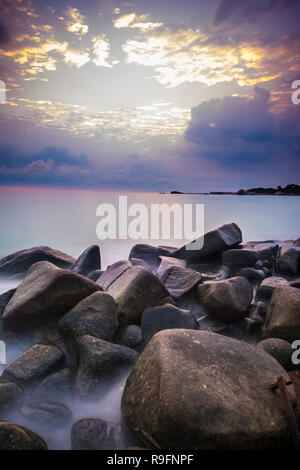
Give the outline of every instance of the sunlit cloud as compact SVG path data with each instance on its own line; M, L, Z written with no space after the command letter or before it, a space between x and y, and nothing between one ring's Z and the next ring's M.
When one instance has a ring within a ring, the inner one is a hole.
M66 22L66 26L68 31L79 35L83 35L87 34L89 29L88 25L84 24L85 18L79 11L77 8L68 7L67 12L67 14L70 19L70 20Z
M88 53L86 52L82 52L77 50L71 49L67 49L63 54L65 63L74 65L78 68L82 67L83 66L88 62L90 61L90 57Z
M110 51L110 44L105 35L104 34L97 36L92 39L93 45L93 50L95 57L93 60L93 63L98 66L109 67L114 67L112 66L119 62L114 60L111 64L107 61L109 57Z
M147 31L155 29L163 25L163 22L156 22L147 21L150 15L142 15L138 16L134 13L130 13L122 16L113 21L114 27L119 29L124 28L129 28L133 29L136 28L142 31Z

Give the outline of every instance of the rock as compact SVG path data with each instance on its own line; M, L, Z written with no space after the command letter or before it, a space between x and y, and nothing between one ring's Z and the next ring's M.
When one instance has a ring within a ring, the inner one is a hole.
M278 338L269 338L261 341L255 346L269 354L273 357L288 371L295 369L295 365L293 364L291 359L293 354L294 350L289 342Z
M98 245L92 245L85 250L79 257L76 261L71 268L72 271L82 275L87 276L93 271L101 269L101 263L100 250Z
M8 256L0 260L0 276L11 276L17 274L24 275L33 264L42 261L47 261L60 268L69 269L75 261L74 258L59 251L46 246L39 246L19 251Z
M279 396L267 388L279 376L287 377L285 370L268 354L244 342L213 333L189 330L168 330L156 334L141 355L127 381L122 398L122 413L124 422L131 430L138 429L143 430L163 448L167 449L220 450L247 450L287 448L289 443L288 422Z
M266 276L264 272L262 270L251 268L243 268L235 274L238 276L240 276L244 277L250 281L262 281L265 277Z
M115 372L131 365L134 364L138 357L135 351L127 347L113 344L91 336L83 336L79 343L80 348L79 353L79 366L76 383L76 390L79 396L84 397L88 396L96 390L103 380L113 376Z
M14 382L7 380L6 380L1 377L0 378L0 412L2 412L7 409L11 407L18 401L22 394L22 390L20 386Z
M135 258L131 258L130 263L131 261L132 266L139 266L144 268L145 269L149 270L151 272L155 273L155 269L149 265L146 261L139 259Z
M143 340L142 347L144 348L155 334L160 331L170 329L194 329L198 326L196 320L190 315L189 311L181 309L169 304L167 304L159 307L148 308L143 312L141 324Z
M150 267L154 271L156 271L161 261L159 256L166 256L170 255L170 251L161 247L156 247L146 244L137 244L132 247L129 256L129 261L133 258L139 259L145 261Z
M5 325L15 328L36 326L46 324L59 318L72 308L81 300L96 291L101 289L97 284L82 276L72 272L60 269L48 262L39 262L30 268L24 280L18 287L15 293L8 303L3 314L3 320Z
M187 261L171 257L161 256L160 255L161 262L157 270L157 276L161 279L169 268L175 266L179 266L185 268L186 266L186 262Z
M136 325L129 325L122 328L120 332L118 332L117 336L114 341L118 344L126 346L133 348L140 344L142 340L142 330L140 326Z
M97 282L102 274L103 274L104 271L100 270L96 270L89 273L89 275L87 277L94 282Z
M288 286L289 287L277 287L272 296L268 308L264 329L264 338L280 338L292 342L300 338L300 291L296 288Z
M60 319L58 325L63 336L74 341L78 341L82 336L91 335L108 341L112 340L118 325L116 305L112 296L105 292L100 292L98 291L85 298L80 302L69 312Z
M14 294L15 294L16 290L17 289L12 289L8 291L1 295L0 296L0 318L1 318L7 304Z
M246 315L252 300L253 293L251 285L247 279L243 277L235 277L224 280L216 281L209 281L197 287L197 295L199 302L203 304L207 312L218 319L226 322L230 322L241 318Z
M298 271L298 250L294 248L281 248L280 253L280 255L277 261L276 267L277 271L280 275L291 276L296 276Z
M273 276L275 277L269 277L262 281L258 287L256 293L256 297L255 295L256 300L262 300L266 302L270 300L272 295L274 291L277 287L285 287L289 286L289 284L287 280L283 278Z
M240 229L234 222L229 224L226 224L216 229L205 234L203 238L203 246L200 250L195 250L192 243L187 244L173 252L172 255L176 258L183 259L189 261L197 261L211 257L222 251L235 246L242 242L242 234Z
M118 424L108 423L99 419L83 419L73 424L71 431L71 450L114 450L119 448L121 436L121 426Z
M73 391L73 385L74 379L72 370L68 368L65 368L57 372L51 374L42 380L36 388L34 392L34 397L41 399L45 398L48 400L55 400L62 401L71 396Z
M158 305L163 298L169 294L159 279L147 270L138 266L134 267L131 267L124 271L107 289L108 293L113 296L114 299L118 306L118 319L121 324L139 324L142 313L146 307Z
M3 377L13 380L21 384L27 384L42 378L47 374L48 374L64 360L64 354L56 345L35 344L20 355L15 360L5 367L3 374Z
M293 245L297 247L300 247L300 238L297 239L293 241Z
M7 421L0 421L0 450L47 450L47 446L44 440L37 435L25 427L17 425Z
M103 290L107 290L113 282L117 280L122 274L132 266L130 262L126 260L121 260L123 261L119 261L108 267L106 271L102 274L100 278L98 279L97 284L99 284Z
M300 288L300 278L296 278L298 279L295 279L289 282L289 284L291 287Z
M258 261L259 257L256 251L252 250L238 249L231 249L224 252L223 255L223 264L229 268L231 272L235 272L243 268L248 267L253 267L257 261Z
M179 266L170 266L165 272L161 279L170 294L175 298L181 297L183 295L188 293L194 288L201 282L202 276L199 272Z
M267 305L265 302L259 301L254 302L256 303L251 304L249 311L249 317L251 318L258 323L259 323L263 324L267 311Z
M69 408L64 405L55 403L47 402L41 402L35 406L22 406L21 411L22 415L27 419L33 422L49 427L58 427L58 428L66 426L72 417L72 413Z

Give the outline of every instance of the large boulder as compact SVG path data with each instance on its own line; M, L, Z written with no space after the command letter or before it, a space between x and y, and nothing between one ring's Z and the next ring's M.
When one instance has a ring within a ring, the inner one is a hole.
M281 248L280 253L280 255L277 261L276 267L277 271L280 275L292 276L296 276L298 272L298 256L299 252L297 249L293 248Z
M240 228L234 223L229 223L205 234L202 238L203 245L201 249L194 249L193 242L187 244L173 252L172 256L189 261L197 261L211 257L222 251L236 246L242 242L242 234Z
M183 295L188 293L200 283L203 276L197 271L180 266L171 266L166 270L161 279L171 296L175 298L181 297Z
M69 269L75 261L73 257L47 246L39 246L28 249L22 250L5 257L0 260L0 276L24 275L33 264L42 261L47 261L55 265L60 268Z
M44 399L51 400L62 401L71 396L73 391L74 379L73 371L69 368L64 368L47 376L39 383L34 391L34 397L37 399Z
M76 382L76 391L79 396L86 397L96 391L99 386L105 379L113 377L116 372L121 370L134 364L138 357L135 351L127 347L114 344L108 342L91 336L83 336L79 343L79 367Z
M292 370L296 367L292 362L292 355L295 351L292 347L291 343L285 340L278 338L269 338L261 341L257 343L256 347L268 353L273 357L288 371Z
M162 448L173 449L218 450L242 450L273 448L286 448L289 443L288 421L279 396L267 387L280 376L287 377L285 370L268 354L244 342L213 333L188 330L168 330L156 334L141 355L127 381L122 398L122 413L125 424L132 430L141 429L154 439Z
M114 343L115 342L118 344L130 347L130 348L134 348L140 344L142 340L142 330L140 326L136 325L128 325L123 327L117 332Z
M129 256L129 260L134 259L139 259L145 261L150 267L154 271L156 271L160 263L160 256L166 256L170 255L170 251L164 248L160 247L156 247L146 244L137 244L132 247Z
M143 341L142 339L142 347L145 347L154 335L159 331L171 329L195 329L197 326L197 322L187 310L184 310L170 304L166 304L158 307L147 308L143 313L141 323Z
M98 245L92 245L85 250L78 258L71 268L72 271L87 277L91 272L101 269L101 263L100 250Z
M74 341L78 341L82 336L91 335L108 341L112 340L118 325L116 305L112 296L105 292L98 291L92 294L81 301L69 312L60 319L58 325L63 336Z
M54 370L54 368L61 364L64 358L64 354L61 349L54 345L40 344L35 344L20 355L15 360L5 367L2 377L10 379L22 384L28 384L42 378Z
M47 450L47 446L44 440L36 434L25 427L6 421L0 421L0 450Z
M104 271L98 279L97 284L99 284L103 290L107 290L113 282L132 266L132 265L129 261L125 260L121 260L109 266L106 271Z
M20 386L16 383L8 380L6 380L1 377L0 378L0 412L2 412L13 406L20 398L22 394L22 390Z
M139 324L142 313L146 307L158 305L164 297L168 295L168 292L159 279L147 270L141 267L136 266L134 267L130 267L126 270L107 288L107 292L113 297L118 306L118 319L120 323L131 324Z
M14 328L38 326L54 321L63 315L77 304L81 300L96 291L100 290L100 286L86 278L75 273L61 269L48 262L39 262L32 266L29 270L24 280L18 287L15 293L6 306L3 315L3 320L6 325Z
M186 262L187 261L171 257L161 256L160 257L161 261L157 270L157 276L161 279L164 275L166 271L170 268L174 266L179 266L185 268L186 266Z
M224 252L223 255L223 264L229 268L231 272L235 272L243 268L249 267L253 267L259 259L258 253L254 250L238 249L231 249Z
M291 342L300 338L300 290L296 288L288 286L289 287L280 287L276 288L271 298L268 308L264 329L264 338L280 338Z
M99 419L83 419L73 424L71 431L71 450L114 450L119 448L121 436L121 426L118 424L108 423Z
M226 322L230 322L241 318L246 315L251 303L253 294L252 286L246 278L237 276L229 279L216 281L208 281L203 284L198 286L197 291L197 295L199 302L203 304L207 312L218 319Z
M15 293L16 292L16 288L14 288L0 295L0 318L1 318L6 306L12 297Z
M257 301L258 300L269 302L275 289L278 287L285 287L289 286L289 284L287 280L281 277L277 277L273 276L265 279L261 282L257 289L255 297Z

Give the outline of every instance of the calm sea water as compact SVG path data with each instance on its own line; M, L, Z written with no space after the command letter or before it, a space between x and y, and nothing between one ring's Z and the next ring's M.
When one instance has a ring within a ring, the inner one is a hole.
M1 189L0 190L0 258L18 250L38 245L47 245L51 246L76 257L88 246L95 243L100 244L103 267L117 260L127 258L131 247L136 243L144 241L124 240L110 240L100 241L96 234L96 226L99 219L96 215L96 207L102 203L110 203L118 207L118 198L125 193L111 193L107 192L40 189ZM229 196L215 195L211 196L191 195L178 195L147 193L128 193L128 205L135 202L147 204L154 203L165 203L170 204L177 202L182 204L191 203L204 204L205 220L205 232L228 222L236 222L242 230L244 241L273 239L286 240L300 237L300 198L285 196ZM177 240L154 240L144 240L149 243L178 246L182 243Z

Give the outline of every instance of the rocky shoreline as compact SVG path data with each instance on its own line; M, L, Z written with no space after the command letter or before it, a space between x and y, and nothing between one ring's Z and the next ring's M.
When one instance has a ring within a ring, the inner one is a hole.
M102 271L99 246L94 245L86 249L77 260L57 250L47 247L36 247L20 251L0 260L0 277L6 280L20 280L19 286L0 296L0 337L5 343L7 351L22 349L5 367L0 378L0 450L23 449L47 450L49 443L32 430L39 429L63 430L69 436L71 449L125 449L131 447L147 448L225 450L288 449L292 446L288 420L278 393L268 387L281 376L288 379L290 371L299 370L299 365L292 363L293 341L300 340L300 240L251 242L243 245L241 229L232 222L205 234L201 251L136 244L131 250L128 260L121 260ZM76 421L73 416L72 403L97 402L103 394L106 384L129 374L121 402L122 415L120 422L113 423L87 415ZM300 416L292 386L288 391L300 425Z

